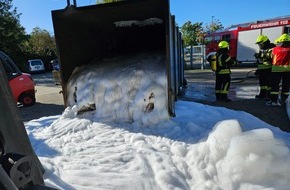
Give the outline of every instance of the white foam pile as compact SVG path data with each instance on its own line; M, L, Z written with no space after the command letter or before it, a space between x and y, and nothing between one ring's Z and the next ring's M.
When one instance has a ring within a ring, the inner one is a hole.
M89 65L76 68L68 82L68 91L67 105L72 108L76 114L89 110L95 110L90 113L96 119L102 121L133 122L139 125L147 125L159 123L160 121L169 119L168 110L167 80L166 71L165 56L161 54L139 54L139 55L119 57L100 61L93 61Z

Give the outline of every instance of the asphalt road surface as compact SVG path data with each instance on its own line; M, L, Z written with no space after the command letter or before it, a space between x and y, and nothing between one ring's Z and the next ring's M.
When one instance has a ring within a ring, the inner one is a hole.
M45 72L47 73L37 74L33 74L32 77L34 80L36 84L35 89L36 87L36 102L33 106L29 107L21 107L19 108L21 117L23 122L25 122L47 116L61 115L64 110L64 104L63 97L61 93L62 89L60 85L56 85L51 72Z
M194 70L189 70L185 71L185 77L188 83L187 87L184 91L179 98L184 100L197 102L213 106L221 107L225 107L232 110L243 111L247 112L271 125L278 127L283 131L290 132L290 121L287 114L285 106L277 107L272 107L266 106L266 101L253 98L259 91L258 78L253 74L256 68L250 67L239 67L232 69L232 81L231 86L229 92L229 98L234 101L228 103L220 102L215 101L215 94L214 90L215 80L215 75L209 70L202 70L198 69Z

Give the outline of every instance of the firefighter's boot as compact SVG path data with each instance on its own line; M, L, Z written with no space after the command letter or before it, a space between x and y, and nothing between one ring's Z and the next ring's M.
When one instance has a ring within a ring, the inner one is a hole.
M267 90L264 89L260 90L260 91L259 95L257 95L254 97L258 99L262 99L266 98L266 91Z
M287 101L288 95L286 94L281 94L281 105L285 105L286 103L286 99Z
M231 102L231 98L230 100L227 96L227 94L222 94L222 101L225 102Z
M222 97L220 93L215 93L216 99L216 101L222 101Z
M271 90L266 90L265 96L265 100L268 101L272 100L271 99L271 95L270 94Z

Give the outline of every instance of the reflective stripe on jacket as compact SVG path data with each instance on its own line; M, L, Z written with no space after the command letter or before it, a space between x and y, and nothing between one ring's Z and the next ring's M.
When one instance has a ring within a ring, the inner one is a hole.
M231 58L228 54L218 54L217 57L218 55L217 65L217 69L216 73L219 74L229 74L231 73L230 69L230 65L231 66L237 63L232 59Z
M258 65L258 69L270 69L272 66L272 52L273 48L271 48L264 50L260 50L259 54L259 58L261 62Z

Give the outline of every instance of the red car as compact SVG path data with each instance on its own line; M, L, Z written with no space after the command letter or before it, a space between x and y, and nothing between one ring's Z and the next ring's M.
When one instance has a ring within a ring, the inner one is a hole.
M32 106L35 102L36 101L35 96L35 84L30 74L24 73L22 73L14 63L6 54L1 51L0 52L0 61L3 65L9 81L9 84L11 88L15 101L20 103L24 106Z

